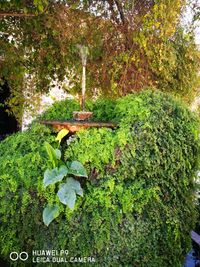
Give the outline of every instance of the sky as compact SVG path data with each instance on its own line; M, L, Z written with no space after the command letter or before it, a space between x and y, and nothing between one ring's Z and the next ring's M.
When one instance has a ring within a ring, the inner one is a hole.
M185 12L183 16L183 25L184 23L186 28L191 22L193 17L193 13L191 8L188 7ZM196 43L200 45L200 20L195 23L195 37ZM190 2L195 3L200 7L200 0L193 0Z

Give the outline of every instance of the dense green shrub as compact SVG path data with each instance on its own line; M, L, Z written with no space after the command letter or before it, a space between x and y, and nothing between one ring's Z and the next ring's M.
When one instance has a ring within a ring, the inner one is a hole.
M71 100L68 99L64 100L55 102L53 106L52 106L38 118L40 119L44 119L48 120L50 119L54 119L59 120L57 119L64 120L64 119L69 120L72 116L72 112L80 109L80 106L78 102L74 100Z
M58 101L39 117L38 119L44 119L49 120L47 119L56 120L68 120L72 119L73 110L74 111L79 111L80 109L80 105L76 100L72 100L66 99L67 100ZM112 121L113 119L113 111L116 104L116 101L111 99L99 99L96 101L87 101L86 106L86 110L94 112L93 116L93 120L96 121Z
M96 260L95 266L120 266L177 267L181 266L185 254L190 246L189 233L195 222L194 191L194 177L197 172L199 147L198 134L198 123L195 117L182 105L168 96L157 92L148 91L138 94L130 95L116 101L102 100L96 103L88 103L88 109L94 110L94 119L99 120L101 118L118 122L117 130L103 129L97 129L83 130L63 144L63 148L66 160L78 160L83 163L88 172L89 178L80 180L84 193L83 198L78 198L73 212L63 208L63 214L53 221L48 228L43 225L41 214L47 201L53 201L52 193L56 187L52 186L46 192L42 186L42 176L46 166L43 144L44 140L54 145L53 136L49 129L43 126L33 125L29 131L12 136L7 139L0 144L0 199L1 203L0 214L1 221L0 226L1 241L0 246L2 256L8 259L8 254L12 251L27 251L31 253L31 249L69 249L69 257L80 256L85 257L93 256ZM63 103L56 103L56 108L52 108L42 117L50 119L69 118ZM68 100L68 109L71 113L75 105L71 108ZM107 104L109 112L106 111Z

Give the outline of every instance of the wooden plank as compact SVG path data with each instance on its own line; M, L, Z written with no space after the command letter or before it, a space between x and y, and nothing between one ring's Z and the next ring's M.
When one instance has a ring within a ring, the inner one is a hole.
M113 129L117 127L117 124L113 123L101 122L81 121L57 121L44 120L40 121L41 124L50 125L54 127L55 129L60 130L65 128L66 129L70 131L68 132L74 133L82 129L85 129L93 127L98 128L104 127L108 128L112 128Z
M191 236L192 240L198 244L199 246L200 244L200 235L195 232L196 231L191 231Z

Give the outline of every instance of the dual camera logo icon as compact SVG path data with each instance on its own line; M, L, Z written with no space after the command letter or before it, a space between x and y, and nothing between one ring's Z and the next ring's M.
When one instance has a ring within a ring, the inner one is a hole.
M28 258L28 253L23 251L24 252L17 253L19 252L11 252L9 256L12 261L18 261L16 260L26 261Z

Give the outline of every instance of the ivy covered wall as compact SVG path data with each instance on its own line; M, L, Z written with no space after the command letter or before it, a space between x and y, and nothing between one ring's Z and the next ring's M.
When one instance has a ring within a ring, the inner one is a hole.
M186 107L169 96L158 92L146 91L142 93L130 95L116 101L100 100L94 103L87 103L88 109L94 110L94 120L112 121L118 123L118 128L114 130L106 129L93 129L80 131L70 142L68 138L62 142L62 150L65 160L78 160L87 168L88 178L79 179L83 190L83 197L78 197L73 212L67 207L62 209L62 214L47 227L42 223L42 211L47 202L54 202L55 185L51 185L45 190L42 183L44 171L47 167L47 158L44 148L44 140L55 146L55 133L46 127L34 123L28 131L16 134L8 138L0 144L0 199L1 203L0 212L1 221L0 226L0 246L1 256L8 261L9 251L26 251L30 253L34 249L69 249L69 257L95 257L95 266L117 266L180 267L190 246L190 231L194 226L196 218L195 205L195 177L198 166L199 144L198 134L199 126L198 121L195 117ZM44 114L43 118L52 119L71 118L71 112L79 107L75 101L58 102Z

